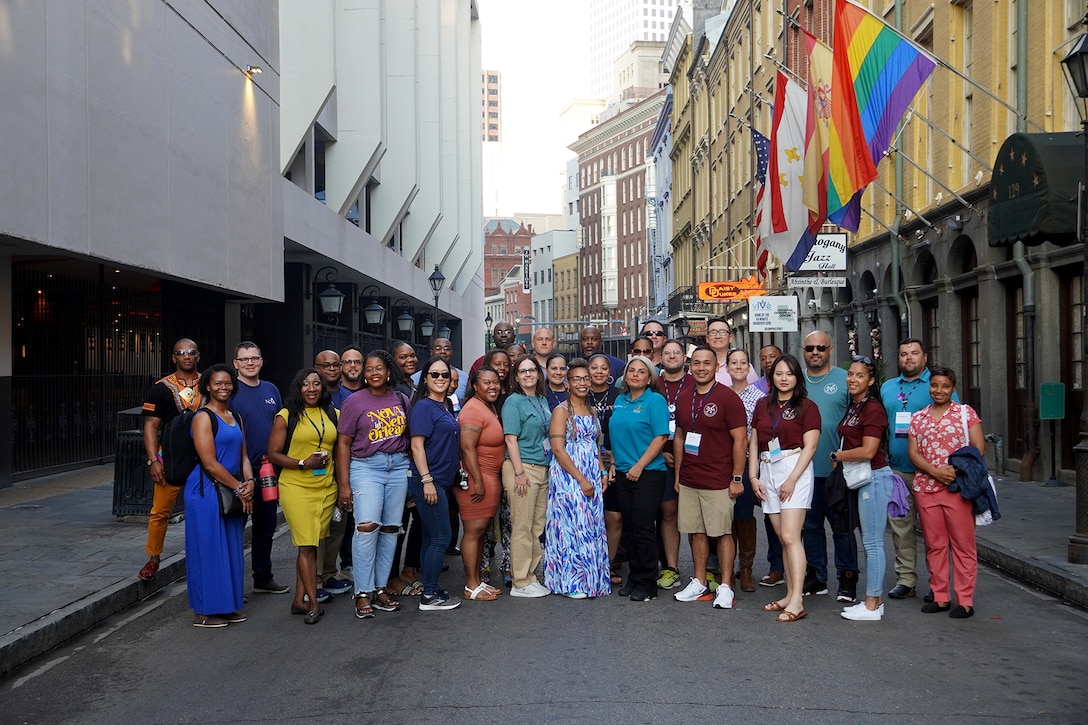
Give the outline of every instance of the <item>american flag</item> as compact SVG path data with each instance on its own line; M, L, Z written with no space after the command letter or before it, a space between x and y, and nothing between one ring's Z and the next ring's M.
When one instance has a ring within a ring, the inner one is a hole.
M751 126L752 138L756 153L757 166L756 179L757 183L755 236L756 240L755 250L757 274L757 278L761 283L766 279L768 252L762 245L759 231L762 211L762 204L766 178L769 162L769 139Z

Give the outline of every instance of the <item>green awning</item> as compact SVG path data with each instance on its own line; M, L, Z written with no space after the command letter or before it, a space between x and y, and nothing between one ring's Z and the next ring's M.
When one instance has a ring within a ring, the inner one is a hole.
M988 222L988 245L995 247L1010 246L1019 240L1032 247L1048 241L1061 246L1077 242L1077 206L1078 182L1085 178L1085 151L1084 138L1079 132L1060 133L1015 133L1006 139L996 157L991 182Z

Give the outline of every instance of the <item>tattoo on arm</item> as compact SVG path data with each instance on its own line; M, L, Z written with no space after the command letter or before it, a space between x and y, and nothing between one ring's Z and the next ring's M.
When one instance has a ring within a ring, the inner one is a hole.
M482 427L470 424L462 425L462 430L465 432L478 432L476 433L482 432Z

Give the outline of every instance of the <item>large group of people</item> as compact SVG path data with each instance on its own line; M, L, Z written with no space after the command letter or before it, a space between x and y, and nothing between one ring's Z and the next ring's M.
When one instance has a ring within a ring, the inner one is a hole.
M412 345L399 341L387 350L323 350L281 392L259 376L264 361L258 344L246 341L235 347L233 365L217 364L200 373L197 343L184 338L173 345L174 370L154 385L144 406L144 442L155 493L142 580L156 576L170 510L181 491L185 498L188 590L194 626L213 629L243 622L243 517L252 516L252 591L271 595L292 591L274 579L270 554L278 504L282 508L297 554L291 612L316 625L330 597L352 592L357 619L399 610L405 597L417 597L420 611L441 611L501 597L536 598L555 594L578 600L618 593L634 602L648 602L670 588L678 602L710 601L714 609L732 609L739 593L784 585L784 594L761 606L781 623L806 619L805 598L829 594L826 526L831 525L836 596L848 621L880 621L885 615L885 599L916 597L918 586L915 527L921 525L930 585L921 612L972 617L977 566L974 527L979 505L970 461L982 459L985 443L978 413L957 398L955 372L928 364L923 342L909 337L897 346L898 375L880 383L879 362L861 355L835 366L830 336L819 329L806 335L797 356L769 344L756 357L733 345L729 323L709 319L702 346L669 339L661 322L647 321L622 360L603 351L600 331L591 325L582 330L576 357L556 352L551 330L536 329L529 351L516 344L509 322L494 326L495 346L464 371L454 367L451 341L436 338L422 366ZM185 481L166 481L160 442L169 421L186 414L196 462ZM447 555L461 554L464 590L454 595L439 585ZM756 579L757 504L764 514L769 571ZM895 583L885 594L885 530L892 531ZM690 547L692 570L685 579L680 570L681 533ZM224 512L234 498L242 514Z

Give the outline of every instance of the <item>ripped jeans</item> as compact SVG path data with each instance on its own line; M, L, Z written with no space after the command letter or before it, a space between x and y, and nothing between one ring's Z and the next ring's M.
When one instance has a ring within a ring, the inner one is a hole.
M356 528L352 541L352 561L355 594L368 593L387 585L397 543L407 492L409 465L406 453L377 453L365 458L352 458L350 468L350 479ZM375 525L372 531L364 531L359 527Z

